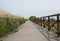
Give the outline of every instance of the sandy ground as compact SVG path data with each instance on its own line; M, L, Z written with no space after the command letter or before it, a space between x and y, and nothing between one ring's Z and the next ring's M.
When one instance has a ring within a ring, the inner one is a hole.
M18 30L20 30L18 32L8 35L8 37L4 38L3 41L47 41L47 40L38 30L37 28L36 30L36 28L31 21L27 21L27 22L20 26Z

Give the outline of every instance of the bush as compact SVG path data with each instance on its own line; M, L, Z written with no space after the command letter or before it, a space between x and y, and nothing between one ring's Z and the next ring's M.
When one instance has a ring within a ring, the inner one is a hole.
M0 21L0 38L2 38L2 37L7 35L8 34L15 32L19 31L17 30L18 26L26 22L26 19L22 18L21 19L19 18L1 18Z
M0 38L4 36L5 34L6 36L6 29L4 24L0 23Z
M26 22L28 20L23 18L20 20L20 24L22 24Z
M19 31L17 29L19 25L20 25L26 22L27 20L24 18L19 16L15 16L10 14L9 12L2 11L2 15L0 11L0 40L2 37L7 36L7 34L13 33ZM1 40L0 41L1 41Z

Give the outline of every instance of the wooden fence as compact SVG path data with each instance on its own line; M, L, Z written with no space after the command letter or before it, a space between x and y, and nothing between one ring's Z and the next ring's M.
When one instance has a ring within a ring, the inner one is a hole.
M51 31L51 28L55 28L56 30L56 31L55 35L56 33L59 38L60 36L60 14L56 14L52 15L46 16L43 17L34 19L33 22L34 22L40 25L41 26L45 27L44 28L48 27L48 31ZM51 17L55 17L55 21L54 19L52 22ZM47 18L47 19L46 20L46 18Z

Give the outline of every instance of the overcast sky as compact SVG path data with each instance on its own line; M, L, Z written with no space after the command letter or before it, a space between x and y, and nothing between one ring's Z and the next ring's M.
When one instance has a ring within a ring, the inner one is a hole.
M0 0L0 8L5 10L15 15L24 16L26 18L28 18L30 16L35 16L39 17L53 14L60 13L60 0Z

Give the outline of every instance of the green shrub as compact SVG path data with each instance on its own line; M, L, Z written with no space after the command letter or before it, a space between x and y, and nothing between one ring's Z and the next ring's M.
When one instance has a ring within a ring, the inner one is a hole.
M6 29L4 24L0 23L0 38L4 36L5 34L6 36Z
M20 24L22 24L26 22L28 20L23 18L20 20Z
M9 19L5 18L3 19L1 19L0 22L0 38L7 35L8 34L13 33L19 31L17 29L19 25L20 25L26 22L26 19L22 18L23 19L17 18L7 18ZM2 21L1 22L1 20L2 20Z
M54 33L58 32L56 31L58 30L54 27L51 27L51 31Z

